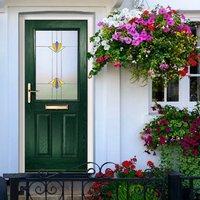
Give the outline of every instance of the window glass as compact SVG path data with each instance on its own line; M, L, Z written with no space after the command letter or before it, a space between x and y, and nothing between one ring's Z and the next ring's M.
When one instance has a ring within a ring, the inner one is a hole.
M155 84L153 81L152 88L152 99L155 103L156 100L156 102L160 101L160 102L164 101L164 87L162 83L158 84L159 83Z
M167 101L179 101L179 81L174 81L170 83L169 84L167 88Z

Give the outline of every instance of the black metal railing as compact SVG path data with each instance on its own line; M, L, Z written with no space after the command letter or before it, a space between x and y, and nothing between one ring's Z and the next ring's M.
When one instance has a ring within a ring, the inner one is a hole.
M13 174L5 174L3 177L9 181L10 195L10 200L18 200L20 196L27 200L40 199L37 197L41 197L46 200L51 199L64 200L69 199L73 200L77 199L86 200L163 200L167 199L167 186L165 177L161 178L154 178L151 174L147 172L145 177L135 178L118 178L114 176L105 176L104 169L107 166L115 165L114 163L108 162L100 166L95 163L87 163L88 169L87 173L47 173L43 172L35 173Z
M182 176L181 174L177 173L171 173L168 177L168 186L169 200L200 200L200 176Z
M200 200L200 176L181 176L181 180L182 194L182 199L185 200L189 199L190 200Z
M101 176L104 166L111 163L107 163L100 167L97 164L95 168L89 168L90 173L47 173L43 172L35 173L13 174L5 174L4 179L0 179L2 181L0 185L0 200L7 200L5 179L9 184L9 189L8 193L10 197L10 200L18 200L22 197L27 200L39 199L39 196L46 200L52 199L63 200L69 199L74 200L147 200L200 200L200 177L182 176L178 173L171 173L168 175L161 178L156 178L150 174L147 173L145 177L135 178L121 178Z
M133 200L137 199L140 200L160 200L165 199L164 186L164 181L160 179L150 178L135 178L131 179L123 178L94 178L90 177L86 178L68 178L66 177L61 178L55 177L28 178L10 178L10 200L18 200L20 196L24 196L26 200L32 199L38 197L43 197L45 200L50 198L62 200L69 199L96 200L100 199ZM101 184L102 188L98 190Z

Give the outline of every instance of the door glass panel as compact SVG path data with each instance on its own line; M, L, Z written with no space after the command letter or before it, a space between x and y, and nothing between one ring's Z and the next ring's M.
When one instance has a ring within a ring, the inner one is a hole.
M36 90L40 90L36 95L36 100L62 100L64 99L73 100L77 99L77 92L78 90L77 85L78 63L78 31L36 31Z

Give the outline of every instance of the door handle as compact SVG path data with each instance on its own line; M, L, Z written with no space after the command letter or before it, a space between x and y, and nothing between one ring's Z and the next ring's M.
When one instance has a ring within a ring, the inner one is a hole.
M31 99L32 93L36 93L40 91L39 90L35 90L35 91L31 89L31 83L28 83L28 103L31 103Z

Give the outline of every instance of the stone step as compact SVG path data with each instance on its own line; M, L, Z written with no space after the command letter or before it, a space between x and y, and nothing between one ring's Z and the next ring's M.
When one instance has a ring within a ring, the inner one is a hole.
M82 197L81 195L77 195L73 196L73 198L70 196L66 195L65 198L65 200L83 200L81 199L87 200L87 197L82 198ZM52 196L48 196L47 199L50 200L58 200L63 199L59 197L61 196L53 195ZM42 196L35 196L31 197L31 200L46 200L46 198ZM26 200L26 197L24 196L19 196L19 200Z

